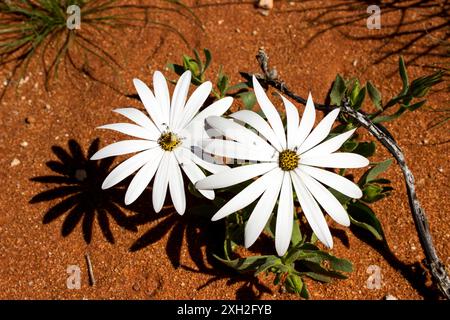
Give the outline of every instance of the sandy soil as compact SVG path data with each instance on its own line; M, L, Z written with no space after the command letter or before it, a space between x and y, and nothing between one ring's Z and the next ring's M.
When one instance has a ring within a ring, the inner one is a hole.
M48 93L44 90L39 58L30 65L28 79L16 90L9 90L0 103L0 179L2 183L0 198L0 299L233 299L238 298L299 299L272 286L269 279L257 279L232 275L224 269L211 267L211 259L204 259L205 247L213 245L220 226L191 221L188 211L182 219L168 209L158 215L151 211L149 191L130 207L125 207L123 185L106 193L98 193L98 183L104 178L111 163L92 163L85 160L87 152L96 148L95 139L100 137L100 147L120 139L121 135L95 130L97 126L118 121L120 117L111 112L115 107L140 106L139 102L123 94L135 94L131 81L134 76L150 82L153 70L163 70L168 61L179 61L182 54L191 51L176 34L149 27L114 32L101 42L122 67L116 75L99 67L94 70L102 81L93 81L72 72L61 72ZM441 25L448 22L443 1L429 1L424 8L388 9L382 13L382 30L367 30L364 19L350 21L367 10L366 1L277 1L268 17L257 12L252 1L199 0L188 2L204 25L204 33L190 20L172 13L156 13L157 17L180 29L192 46L210 48L214 59L209 76L213 78L221 63L234 82L240 81L238 71L259 72L255 57L258 47L264 47L283 79L299 94L306 96L309 89L317 101L323 101L336 74L370 80L379 87L384 97L390 97L400 90L401 83L396 74L398 54L403 54L410 63L410 78L430 73L435 65L449 62L440 56L446 51L444 46L433 47L439 38L448 37ZM352 260L355 269L348 280L322 284L307 280L312 299L382 299L387 293L402 299L435 298L435 292L429 288L430 281L425 279L421 263L423 256L410 213L400 170L393 165L386 174L396 188L391 196L377 203L375 209L383 226L393 254L377 249L376 245L350 230L333 226L336 244L332 254ZM449 162L448 123L436 129L429 129L429 124L438 116L427 107L386 125L398 141L416 178L418 195L428 216L437 251L446 265L450 265L449 181ZM447 84L442 84L430 96L428 105L434 108L448 107ZM82 289L69 290L66 285L68 265L81 266ZM380 266L383 279L381 289L368 289L365 284L369 276L366 269L372 265ZM89 286L85 258L86 252L90 255L96 280L95 286ZM69 181L58 178L39 182L30 180L42 176L65 174L72 177ZM83 196L67 200L75 191L67 182L78 187ZM380 147L375 161L390 156ZM66 211L76 203L80 210L70 214ZM89 229L93 232L90 244L86 240ZM3 79L9 73L7 68L0 71ZM51 222L43 224L44 215ZM176 78L168 70L166 76Z

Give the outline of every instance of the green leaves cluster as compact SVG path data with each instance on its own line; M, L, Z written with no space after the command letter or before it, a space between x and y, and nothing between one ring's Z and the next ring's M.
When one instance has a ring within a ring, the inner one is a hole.
M202 50L205 58L205 60L203 61L197 49L193 50L194 54L194 58L186 54L182 55L182 64L168 63L167 67L176 73L176 74L181 76L185 71L190 70L192 74L192 78L191 80L192 84L198 86L206 81L205 78L205 73L209 67L212 59L211 52L206 48Z
M402 88L398 94L385 103L379 90L368 80L366 85L361 87L361 82L357 79L344 80L338 73L333 84L330 94L330 101L332 105L341 106L342 100L347 99L355 110L359 110L362 106L367 94L377 111L368 115L375 124L391 121L397 118L407 111L413 111L418 109L425 105L427 99L423 99L432 87L441 82L445 71L440 70L429 75L417 78L410 83L403 57L399 57L399 74L402 81ZM393 113L386 115L385 111L392 108L397 108ZM350 122L352 120L346 119Z
M212 91L216 99L220 99L226 96L231 96L239 99L246 109L252 109L256 102L256 98L254 94L250 89L252 84L248 82L240 82L234 85L230 84L230 78L223 70L223 66L220 65L215 84L215 87ZM203 51L205 59L203 61L197 49L193 49L194 57L187 55L183 55L182 60L182 64L168 63L168 68L180 76L187 70L191 71L192 77L191 83L197 86L206 81L206 74L207 70L210 66L212 58L209 50L205 48Z
M231 259L228 255L225 259L215 256L220 261L229 267L240 273L249 273L257 276L262 273L274 275L273 285L282 285L287 292L294 293L304 298L309 298L309 293L304 278L307 277L317 281L329 283L333 279L347 279L346 273L352 272L352 264L347 260L338 258L325 251L319 249L314 243L313 235L308 242L306 236L302 236L297 218L294 224L291 245L289 249L283 257L279 257L274 255L259 255L242 258L237 258ZM274 236L274 218L266 228L266 234L273 238ZM235 229L243 228L243 223L234 224Z
M12 74L8 79L8 84L1 93L0 98L15 77L23 78L32 59L38 54L47 58L42 60L42 66L45 79L45 86L48 87L50 80L57 77L59 68L62 63L93 79L97 79L92 73L90 66L95 59L115 74L120 65L112 55L103 47L98 42L99 37L105 40L113 39L111 28L135 27L144 25L154 25L174 33L187 42L182 33L172 26L160 20L155 20L147 14L154 11L155 5L130 5L117 0L9 0L0 2L0 67L13 61ZM80 7L81 29L69 29L66 24L69 17L66 9L73 4ZM164 10L178 14L182 11L188 11L187 17L192 17L196 22L198 18L179 0L165 0L169 5Z

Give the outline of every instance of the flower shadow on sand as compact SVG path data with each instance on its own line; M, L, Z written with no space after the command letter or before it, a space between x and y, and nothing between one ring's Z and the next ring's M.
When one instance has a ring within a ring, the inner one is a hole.
M223 251L224 227L223 223L219 222L211 222L210 218L213 214L211 205L207 205L205 200L187 196L191 202L196 201L197 205L190 209L182 216L178 215L174 210L159 215L159 221L147 231L130 247L130 251L134 252L142 249L159 241L168 233L168 238L166 246L166 252L172 264L175 268L179 267L189 272L207 274L213 277L205 283L200 285L196 290L201 290L206 287L215 282L224 279L229 279L226 284L233 285L237 283L242 284L236 292L236 299L258 299L262 293L271 293L271 290L259 282L259 280L252 275L240 275L225 266L214 257L213 254L221 255ZM147 224L153 220L150 214L137 214L130 219L137 225ZM196 269L181 263L183 241L185 241L190 259L194 262Z
M65 237L72 233L77 225L81 222L84 241L91 243L94 220L97 220L103 235L111 244L115 242L110 226L111 217L117 224L127 230L136 232L137 228L121 208L118 199L122 197L119 187L106 190L101 189L102 182L108 173L113 162L113 158L97 161L88 160L99 148L99 138L90 143L86 157L79 143L74 140L68 141L68 151L59 146L53 146L52 150L58 160L50 160L45 164L54 174L30 178L32 181L55 186L36 195L30 200L31 204L50 201L60 199L60 202L53 206L44 214L43 223L49 224L65 214L66 216L62 224L61 234Z
M227 285L242 283L236 293L236 299L258 299L263 292L270 292L270 289L259 283L258 279L250 275L237 275L214 258L213 253L221 256L223 249L224 228L222 223L213 223L209 220L213 213L211 207L206 200L187 194L187 200L193 207L182 216L178 215L172 206L167 206L159 213L155 213L149 203L151 188L147 188L142 196L125 210L123 206L123 198L127 181L107 190L101 190L102 182L111 170L114 159L110 158L97 161L88 160L99 148L99 138L91 142L86 154L76 140L69 140L67 149L60 146L53 146L52 151L57 160L49 160L45 165L53 172L48 175L34 177L29 180L51 187L33 196L31 204L60 200L43 214L43 223L48 224L65 215L60 232L63 237L70 235L80 223L85 243L91 243L95 219L107 241L114 245L115 241L110 225L111 217L119 227L136 233L139 226L153 224L149 229L129 247L132 252L142 250L151 245L156 245L167 234L166 254L174 268L182 268L190 272L212 275L211 279L204 284L199 285L199 290L218 280L229 279ZM181 260L184 241L190 258L196 267L182 265ZM131 216L124 213L131 212Z

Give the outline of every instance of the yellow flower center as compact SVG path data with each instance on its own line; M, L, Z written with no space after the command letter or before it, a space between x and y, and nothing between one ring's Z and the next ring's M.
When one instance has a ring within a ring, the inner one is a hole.
M279 154L279 167L284 171L290 171L295 169L298 167L299 157L296 152L288 149L283 151Z
M166 132L162 133L157 142L163 150L168 151L173 151L181 142L180 138L175 134L171 132Z

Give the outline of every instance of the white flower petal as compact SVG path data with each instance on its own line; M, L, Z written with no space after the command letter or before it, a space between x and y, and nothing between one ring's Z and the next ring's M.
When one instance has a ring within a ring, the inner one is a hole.
M333 124L335 120L338 115L340 110L338 108L333 110L323 118L320 122L302 144L299 146L298 153L301 154L307 151L315 146L324 140L329 134L331 130Z
M272 182L275 175L281 174L281 170L277 168L265 174L249 185L241 191L224 205L211 219L212 221L216 221L225 217L247 206L256 200L269 186Z
M193 162L190 158L186 157L184 152L180 152L181 148L178 148L174 150L175 155L180 166L183 170L190 181L195 185L196 182L206 177L202 170ZM208 190L197 190L208 199L212 201L215 197L214 191Z
M333 240L327 224L325 219L317 203L312 196L301 180L295 172L291 171L290 175L299 201L306 218L309 224L313 231L316 235L319 240L329 248L333 248Z
M353 129L338 135L325 141L302 154L302 156L307 157L315 155L320 155L324 156L328 154L332 153L338 150L344 143L346 141L350 138L355 131L357 129Z
M143 127L134 124L126 123L115 123L113 124L109 124L98 127L98 129L107 129L116 131L128 135L143 139L151 140L155 141L159 138L158 132L152 132L149 130Z
M169 166L170 152L165 151L157 171L153 185L152 195L152 199L153 205L155 212L160 212L164 204L166 196L168 184L169 176Z
M297 173L313 196L321 206L331 217L334 220L338 223L345 226L350 226L350 220L348 214L344 208L338 200L321 184L304 172L300 167L295 170Z
M170 95L166 79L160 71L156 71L153 75L153 84L155 96L161 111L161 117L162 115L161 121L167 125L169 124L170 114Z
M297 137L299 122L299 115L297 109L294 104L284 97L285 96L279 95L282 97L286 111L287 127L287 148L289 149L293 149L296 145Z
M191 80L191 72L188 70L183 73L179 79L175 87L172 98L171 105L170 118L170 122L169 127L173 130L178 127L178 122L182 120L184 105L185 105Z
M257 176L261 175L277 167L277 163L260 163L256 164L252 164L238 167L216 173L205 178L196 183L196 188L208 190L228 187L253 178Z
M215 139L205 139L203 142L203 150L208 153L223 157L235 159L239 159L253 161L273 161L274 157L277 153L273 148L271 152L266 150L262 148L251 146L237 142L229 140Z
M141 151L156 147L158 145L156 141L142 140L124 140L109 145L96 152L91 158L91 160L97 160L102 159L108 157L122 155Z
M134 177L131 182L127 189L125 196L125 204L128 205L134 202L142 193L148 185L154 176L159 165L164 152L160 148L156 148L147 160L148 162L141 168L139 170Z
M184 113L181 120L177 126L175 130L179 128L184 128L192 119L197 113L204 103L208 97L210 93L212 88L212 84L210 81L206 81L199 86L192 94L188 100L183 111Z
M138 79L133 79L133 83L144 106L154 123L160 131L164 131L163 125L162 127L163 119L161 113L161 109L155 97L152 92L149 88L145 83Z
M335 168L359 168L367 166L369 164L369 160L362 156L354 153L337 152L325 156L321 155L305 157L300 157L299 163L301 164L320 167Z
M107 189L115 185L123 180L129 176L144 165L152 155L154 153L159 151L155 148L137 154L126 160L113 169L105 179L102 185L102 189Z
M349 180L342 176L329 171L313 167L301 165L302 172L303 171L312 177L324 184L351 198L361 198L363 194L358 185Z
M209 125L214 128L221 132L223 135L229 139L237 141L241 143L250 147L258 147L270 153L275 151L273 147L269 145L266 141L252 131L237 123L232 120L223 118L218 116L211 116L206 119L206 121Z
M216 101L196 115L189 124L186 125L185 128L192 125L194 126L197 125L204 126L205 119L210 116L219 116L229 109L233 101L233 97L226 97Z
M286 136L283 125L281 119L277 110L270 100L267 96L264 90L257 80L255 76L253 76L253 85L256 97L259 105L266 116L277 137L283 148L287 147L286 146Z
M226 169L230 169L227 165L214 163L212 158L205 153L200 149L195 149L197 150L195 153L193 152L189 149L185 147L181 147L183 148L178 148L177 152L182 152L183 154L183 158L187 158L191 160L196 164L202 168L208 171L208 172L215 173L222 171ZM199 151L200 155L197 154L197 151Z
M173 152L171 152L169 159L169 173L170 171L169 180L169 188L171 196L172 201L176 210L178 214L183 215L185 211L186 207L186 200L184 188L184 184L182 174L177 161Z
M245 247L248 248L255 242L263 230L267 223L271 215L275 205L277 199L280 192L281 185L283 178L283 174L280 169L277 174L275 174L271 182L266 190L261 197L250 216L245 226Z
M257 130L259 134L266 138L274 148L280 152L283 150L280 142L275 134L273 130L265 120L259 115L255 112L248 110L242 110L231 114L230 117L248 124Z
M302 115L299 127L297 131L296 143L296 147L298 147L304 142L306 138L309 134L314 126L316 113L315 112L315 108L311 93L309 93L305 109Z
M147 116L141 111L135 108L118 108L120 109L115 109L114 112L118 113L126 117L137 124L151 131L151 132L160 133L159 129L156 126L148 116Z
M283 256L286 252L289 246L292 235L293 222L294 216L293 217L294 211L293 194L291 178L289 172L284 172L283 182L281 188L277 213L275 235L275 245L278 256Z

